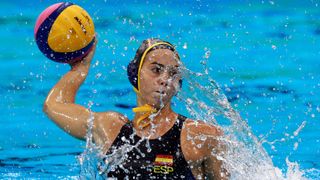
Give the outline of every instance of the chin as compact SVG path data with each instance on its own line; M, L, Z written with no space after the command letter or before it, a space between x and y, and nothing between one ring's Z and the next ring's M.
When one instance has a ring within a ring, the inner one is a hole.
M161 102L160 99L157 99L157 101L154 101L149 104L152 105L154 108L159 109L163 108L165 106L169 103L171 102L167 100L166 99Z
M161 99L157 94L144 94L143 98L142 96L143 102L144 102L150 105L159 110L160 109L167 105L169 103L170 103L172 96L166 96Z
M153 107L158 110L162 109L165 105L166 104L152 104Z

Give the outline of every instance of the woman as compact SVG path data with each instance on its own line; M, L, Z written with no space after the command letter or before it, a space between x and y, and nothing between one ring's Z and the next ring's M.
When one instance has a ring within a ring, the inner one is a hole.
M94 143L101 148L101 154L110 156L122 152L120 160L113 162L106 157L105 162L113 166L109 172L105 172L106 177L138 179L228 179L228 174L222 167L222 162L216 158L218 153L223 153L217 139L223 133L215 127L200 121L194 121L176 113L171 108L171 99L177 92L181 85L181 77L179 71L180 59L175 49L170 43L157 39L146 39L137 50L135 57L128 66L127 71L130 82L134 87L137 97L137 103L138 107L133 109L135 113L134 119L130 122L127 117L122 114L113 111L101 112L92 112L88 109L79 105L75 104L76 93L82 83L86 78L95 49L95 45L91 52L81 61L71 65L71 70L61 78L49 93L44 105L44 112L60 127L72 136L84 140L88 126L87 119L94 118L92 131Z

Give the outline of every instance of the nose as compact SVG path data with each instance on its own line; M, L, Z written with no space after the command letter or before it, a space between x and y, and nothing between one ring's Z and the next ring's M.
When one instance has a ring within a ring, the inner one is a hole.
M163 81L160 83L160 85L165 87L169 84L165 81Z
M166 71L165 73L163 73L159 76L158 81L159 84L163 87L167 87L168 85L170 76L169 75Z

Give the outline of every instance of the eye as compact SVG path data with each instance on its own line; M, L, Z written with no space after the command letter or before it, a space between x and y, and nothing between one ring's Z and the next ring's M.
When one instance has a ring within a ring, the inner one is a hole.
M175 68L171 70L170 71L170 76L175 76L180 74L179 70Z
M156 73L157 74L162 72L163 70L163 68L159 66L156 66L151 69L153 73Z
M178 73L177 70L171 70L170 72L170 76L173 76L177 74Z

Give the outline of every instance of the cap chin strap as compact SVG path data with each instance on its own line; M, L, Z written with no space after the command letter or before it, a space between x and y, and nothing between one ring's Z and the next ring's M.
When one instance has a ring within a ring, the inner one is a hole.
M153 107L147 104L145 104L145 105L133 108L133 112L138 113L136 112L145 113L137 119L137 123L139 127L143 128L149 125L150 125L150 120L144 120L147 118L152 114L153 114L158 111Z

